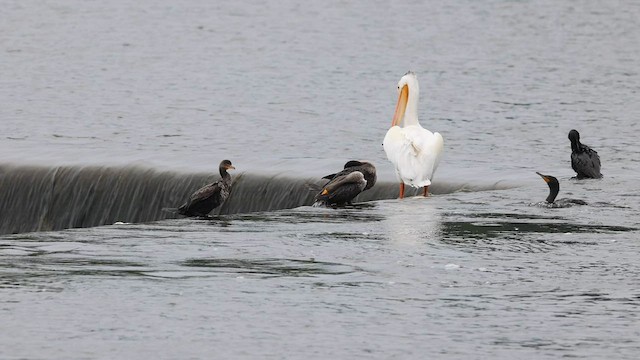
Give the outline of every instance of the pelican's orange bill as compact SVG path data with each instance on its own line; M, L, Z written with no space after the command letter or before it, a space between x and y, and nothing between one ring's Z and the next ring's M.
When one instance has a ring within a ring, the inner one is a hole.
M408 99L408 86L404 85L400 93L392 122L391 127L398 125L404 117L405 112Z

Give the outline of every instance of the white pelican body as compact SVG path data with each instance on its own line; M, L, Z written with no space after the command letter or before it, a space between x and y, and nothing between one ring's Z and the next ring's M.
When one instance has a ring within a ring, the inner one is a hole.
M400 79L398 85L399 97L391 127L386 134L383 143L384 149L389 160L393 163L398 178L400 182L400 198L404 197L404 183L417 188L424 187L424 195L428 195L428 187L439 163L443 148L443 137L437 132L433 133L419 125L417 114L417 108L419 93L419 86L415 73L409 72Z

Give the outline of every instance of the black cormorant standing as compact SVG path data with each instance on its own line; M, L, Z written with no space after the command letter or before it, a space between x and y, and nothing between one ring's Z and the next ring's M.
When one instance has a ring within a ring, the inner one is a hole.
M229 196L231 189L231 176L226 170L235 169L230 160L223 160L219 166L219 171L221 176L220 180L204 186L192 194L187 202L178 208L178 213L187 216L206 216L214 209L221 205Z
M367 184L363 173L356 170L345 175L336 176L324 186L322 190L314 197L314 206L323 205L329 206L334 205L343 205L350 202L360 193L364 190Z
M600 170L601 166L600 159L596 151L584 144L580 143L580 136L577 130L571 130L568 135L568 137L571 142L571 147L572 151L571 158L571 164L573 169L577 174L577 179L594 178L601 178L602 176Z
M344 164L344 169L338 173L326 175L323 179L331 180L338 176L348 175L351 172L358 171L362 173L364 177L367 182L366 186L364 190L367 190L374 186L377 180L376 169L374 165L368 162L364 161L351 160Z
M351 160L346 163L343 170L337 173L324 176L323 179L330 179L314 198L314 205L323 205L327 206L338 205L343 205L349 203L359 194L363 191L369 189L375 185L377 177L375 168L370 162Z

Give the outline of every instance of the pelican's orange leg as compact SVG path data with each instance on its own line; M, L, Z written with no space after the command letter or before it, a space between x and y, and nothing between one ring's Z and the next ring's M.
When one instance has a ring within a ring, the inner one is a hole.
M426 197L427 197L429 193L428 192L428 187L430 186L424 186L423 191L423 196Z
M400 184L400 188L399 197L400 199L404 198L405 186L405 185L402 181Z

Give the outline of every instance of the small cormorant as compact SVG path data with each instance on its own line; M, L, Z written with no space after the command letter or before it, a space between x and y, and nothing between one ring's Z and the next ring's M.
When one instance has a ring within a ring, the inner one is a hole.
M569 199L565 198L556 200L560 188L558 180L554 177L549 175L544 175L538 172L535 172L540 176L541 176L548 186L550 191L548 196L545 201L549 206L558 207L567 207L575 205L588 205L585 201L578 199Z
M365 189L362 191L372 188L375 184L377 179L376 170L375 166L369 162L363 161L351 160L344 164L344 169L338 173L327 175L322 178L331 180L338 176L343 176L355 171L361 172L367 182Z
M360 193L366 188L367 182L362 172L358 171L353 171L343 175L337 175L323 187L321 191L314 197L314 206L318 206L323 205L327 206L338 205L343 205L349 203Z
M363 191L367 190L374 186L377 180L376 169L374 165L365 161L351 160L344 164L344 169L337 173L324 176L323 179L330 180L320 189L318 194L314 197L314 206L324 205L325 206L342 205L350 203L359 194Z
M219 166L219 170L221 177L221 179L205 186L201 188L192 194L187 202L178 208L178 213L187 216L206 216L214 209L223 204L230 194L231 188L231 177L227 170L235 169L230 160L223 160Z
M600 171L601 165L599 156L595 150L584 144L580 143L580 136L577 130L572 129L567 136L571 142L571 147L572 151L571 158L571 164L573 169L577 174L577 179L593 178L594 179L603 177Z

